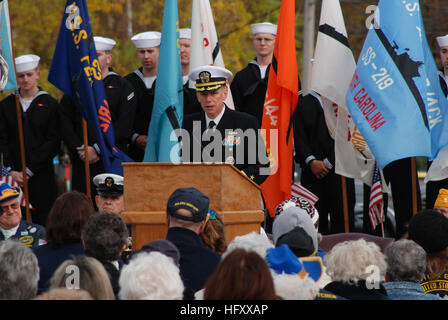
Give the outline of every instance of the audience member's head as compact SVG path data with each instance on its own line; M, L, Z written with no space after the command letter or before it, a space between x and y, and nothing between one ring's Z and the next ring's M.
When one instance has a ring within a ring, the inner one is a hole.
M237 249L244 249L247 251L253 251L260 255L263 259L265 258L267 249L275 247L266 235L258 233L254 231L247 234L240 236L236 236L229 244L226 250L222 255L222 259L223 258L233 251Z
M119 296L120 300L182 300L183 296L184 286L181 278L179 269L172 259L165 255L159 252L154 251L149 253L145 252L140 253L132 258L127 265L124 266L121 272L119 281L120 289Z
M81 233L82 229L89 218L95 211L92 202L85 194L75 191L73 191L64 193L57 198L54 203L47 219L46 230L46 239L49 244L55 247L68 243L75 243L81 241Z
M178 249L171 241L164 239L157 239L147 243L143 245L141 249L134 252L132 258L141 253L159 252L171 258L177 267L179 266L180 260L180 253Z
M82 238L86 254L104 262L109 261L114 261L118 260L122 252L127 246L128 231L126 225L120 216L117 214L105 212L93 214L86 223L82 231Z
M410 220L408 230L408 238L419 244L427 252L427 268L426 273L431 281L437 278L444 272L448 270L448 218L436 210L425 209L414 215Z
M350 284L354 284L362 280L366 280L371 276L373 271L377 270L380 277L384 276L386 271L387 265L383 254L378 246L372 242L367 242L363 239L352 241L345 241L334 246L325 258L326 261L327 273L332 279L334 281ZM371 270L373 266L376 270Z
M204 300L273 300L277 299L273 279L269 268L264 259L258 253L241 249L235 249L222 260L215 271L208 280L205 286L204 295Z
M221 255L225 251L227 247L227 242L225 234L225 226L223 221L216 211L212 210L209 210L209 217L204 229L200 234L200 236L203 242L204 246Z
M93 300L92 296L86 290L80 289L57 288L53 288L37 296L34 300Z
M58 268L53 275L50 281L51 284L50 289L58 288L77 289L82 289L88 292L94 300L115 300L115 297L109 277L102 264L94 258L85 256L78 256L73 259L64 261Z
M39 270L37 258L29 247L23 245L16 241L10 240L0 241L0 300L24 300L33 299L36 295L38 286L39 274Z
M177 188L170 196L167 203L167 222L169 227L180 227L189 229L199 234L203 231L208 220L209 198L200 191L195 188Z
M278 296L285 300L311 300L315 298L319 290L319 286L309 277L304 265L285 243L275 248L271 248L267 250L266 259L267 263L271 270L273 276L276 292Z
M417 283L423 279L426 269L426 253L424 249L414 241L405 239L402 239L394 242L386 248L384 253L387 264L386 276L388 281L416 282Z
M273 237L275 245L287 244L296 255L300 257L309 256L315 254L318 249L318 234L311 217L307 210L293 202L293 204L289 206L283 206L285 207L275 218L273 224Z

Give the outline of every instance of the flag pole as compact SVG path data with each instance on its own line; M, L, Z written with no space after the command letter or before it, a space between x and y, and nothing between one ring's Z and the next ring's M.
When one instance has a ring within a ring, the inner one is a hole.
M347 195L346 182L346 178L345 176L341 176L342 188L343 206L344 214L344 218L345 232L348 233L349 231L349 224L348 205Z
M17 119L20 144L21 160L22 168L23 184L25 199L26 209L25 207L26 213L26 220L31 223L31 217L29 207L29 200L28 181L28 177L26 171L26 164L25 151L23 131L22 110L19 98L19 92L17 89L15 93L16 107Z
M416 162L415 157L411 157L411 165L412 189L412 202L413 214L414 216L417 212L417 190L416 179L417 181L416 172Z
M90 168L88 150L88 138L87 127L87 123L84 117L82 119L83 126L83 130L84 150L85 157L84 162L85 169L86 187L86 193L89 199L93 198L92 197L91 194L90 173Z

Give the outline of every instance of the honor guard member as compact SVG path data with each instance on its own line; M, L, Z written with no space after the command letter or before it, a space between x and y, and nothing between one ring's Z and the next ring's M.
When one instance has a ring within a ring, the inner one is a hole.
M2 183L0 186L0 241L9 239L16 240L29 247L36 247L45 243L45 229L43 226L23 220L19 200L21 192L20 188L16 187L12 187L6 183Z
M40 74L38 67L40 59L37 55L28 54L15 58L17 78L22 119L26 168L22 168L19 131L16 103L16 94L11 94L0 103L0 153L3 157L4 166L9 170L11 175L19 185L23 186L24 174L27 175L29 199L33 207L32 214L32 222L45 226L47 216L57 196L57 187L53 162L54 157L59 153L60 141L58 112L59 106L57 101L47 92L41 89L38 85Z
M253 181L260 185L266 179L269 173L269 164L263 139L258 132L259 125L256 118L249 114L232 110L226 106L224 102L228 94L228 87L225 82L233 76L230 71L222 67L205 65L194 69L189 74L190 79L196 81L197 98L202 107L203 111L185 116L183 122L184 132L189 134L189 139L182 139L182 162L209 162L230 163L247 175ZM199 149L202 154L194 154L198 153Z
M253 43L256 53L256 58L249 63L246 67L237 73L231 83L231 90L236 110L248 113L254 115L258 120L260 128L261 126L264 104L268 81L269 71L272 60L277 29L276 25L266 22L250 25L254 38Z
M114 132L115 142L116 147L125 153L129 152L128 148L131 142L131 137L136 108L136 100L134 90L131 84L125 79L116 73L111 66L112 64L112 50L116 43L114 40L107 38L94 36L94 41L100 66ZM61 113L62 131L65 143L69 151L72 167L72 189L82 192L86 192L85 162L86 158L84 148L82 116L73 100L65 94L61 101ZM104 172L100 149L98 145L95 129L88 124L88 160L90 164L90 169L91 177ZM92 183L91 188L94 193L95 187Z
M315 207L319 213L319 233L324 234L342 233L345 232L345 228L342 185L342 177L335 172L335 158L334 141L329 133L319 95L312 91L311 93L299 98L297 107L293 116L293 126L295 157L295 161L300 164L302 170L301 177L301 184L315 194L320 199L316 202ZM349 230L354 231L354 215L355 197L354 180L347 178L346 183L347 189L348 215Z
M448 35L443 36L436 37L439 48L440 61L442 66L439 72L439 78L441 87L446 97L448 97ZM425 208L429 209L433 208L434 203L438 195L440 189L448 189L448 178L436 181L428 181L426 184L426 199ZM432 162L428 162L428 170L430 166Z
M133 126L129 156L140 163L143 159L146 146L147 136L153 108L155 88L155 82L157 74L158 59L161 39L161 32L149 31L134 35L131 39L137 49L137 55L141 63L141 67L125 77L132 85L136 93L137 107L135 119Z
M196 91L194 88L190 88L189 84L189 80L190 58L191 34L191 29L187 28L184 28L179 30L180 46L180 52L181 66L183 78L183 93L184 101L183 110L184 114L188 114L193 113L200 112L202 109L196 97Z
M120 175L108 173L100 174L94 177L93 182L97 189L97 194L95 197L95 201L99 212L103 212L114 213L120 215L124 210L124 198L123 194L124 182L124 178ZM128 240L128 244L121 257L124 262L126 263L132 252L132 241L130 225L127 225L129 235Z

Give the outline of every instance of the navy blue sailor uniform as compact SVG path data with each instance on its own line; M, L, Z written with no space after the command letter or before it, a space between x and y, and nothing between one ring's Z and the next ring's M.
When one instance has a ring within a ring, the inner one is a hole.
M135 92L131 84L111 69L103 80L115 137L115 146L125 153L129 153L129 147L131 143L131 139L132 127L136 110ZM65 94L61 101L60 115L61 119L61 130L64 142L68 149L72 166L72 189L86 193L85 172L84 162L79 158L79 152L76 148L84 145L83 135L82 116L76 105L74 100ZM87 122L88 145L94 147L97 153L101 156L95 129ZM102 160L90 165L90 174L93 176L104 172ZM91 190L93 191L97 189L91 181Z
M212 161L232 164L238 169L244 172L248 178L259 184L265 181L269 173L269 160L267 156L264 140L258 132L259 127L257 120L254 116L225 107L224 113L216 127L217 133L220 139L219 143L222 147L221 158L211 153ZM207 129L206 123L205 112L201 112L185 116L183 120L183 128L189 135L189 152L182 150L181 162L205 162L209 160L202 158L202 152L210 143L214 143L214 135L211 134L210 142L204 139L204 134ZM193 152L196 150L201 150L201 159L196 159ZM186 140L183 139L182 148L186 148ZM246 129L248 133L255 133L245 135ZM249 139L251 137L256 139Z
M22 120L25 150L26 169L22 170L19 132L16 107L16 98L14 94L10 95L0 102L0 152L3 156L4 166L12 171L25 171L28 175L29 201L33 207L32 214L32 221L41 225L45 226L47 216L57 196L57 187L53 162L54 157L58 154L60 146L59 121L58 112L59 106L57 101L39 87L38 92L27 109L21 113ZM20 97L21 105L23 106L22 98Z
M261 76L260 68L257 63L256 58L244 68L235 74L235 76L231 83L230 88L232 92L232 95L236 110L250 114L254 116L258 119L259 125L261 127L264 105L269 75L270 64L267 67L265 76L263 79Z
M31 248L33 247L37 247L46 243L46 231L44 227L40 225L33 223L27 221L22 219L15 234L7 239L12 240L16 240L22 244L27 246ZM0 241L5 240L5 237L1 231L0 234Z
M141 66L140 68L125 76L125 79L129 81L134 89L136 101L136 109L134 121L132 126L131 143L129 149L129 156L135 161L142 162L144 155L144 150L136 146L135 143L136 138L141 135L147 135L152 113L154 101L155 80L150 88L147 88L144 80L144 76L142 72L143 68Z

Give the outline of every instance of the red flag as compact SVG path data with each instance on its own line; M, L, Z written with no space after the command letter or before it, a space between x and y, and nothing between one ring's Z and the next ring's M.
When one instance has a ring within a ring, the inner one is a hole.
M290 198L291 192L293 161L293 136L291 119L298 101L298 93L299 89L295 40L295 0L283 0L281 4L274 50L273 60L271 65L262 121L262 127L271 166L271 174L261 185L267 208L271 216L275 216L275 207L283 201Z

